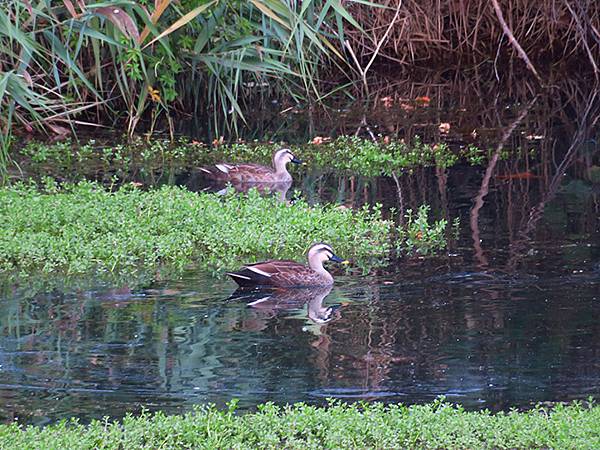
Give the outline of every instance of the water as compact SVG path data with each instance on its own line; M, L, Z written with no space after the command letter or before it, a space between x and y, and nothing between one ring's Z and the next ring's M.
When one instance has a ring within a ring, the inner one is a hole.
M449 205L449 213L462 218L462 235L448 258L402 261L378 276L338 275L332 292L298 290L247 306L262 297L230 298L236 285L192 269L182 279L143 283L134 287L85 280L79 287L37 291L30 286L18 286L0 302L0 413L3 419L42 424L75 414L85 420L106 415L117 417L144 409L183 412L197 403L214 402L221 405L233 398L240 398L240 408L251 408L263 401L325 403L327 398L413 402L424 402L443 395L470 408L506 409L513 406L527 407L536 402L578 399L600 395L600 242L598 238L598 194L590 193L589 201L572 195L567 187L549 203L534 240L529 241L525 252L516 251L495 201L508 194L504 183L481 210L481 251L474 250L469 222L468 188L462 183L463 195L456 194ZM450 193L460 186L449 184Z
M191 268L180 278L145 279L117 284L91 278L63 280L50 289L37 282L4 288L0 305L0 419L42 424L77 415L84 421L108 415L117 418L144 408L172 413L190 410L193 405L212 402L223 405L235 397L244 411L266 401L326 404L327 398L413 403L427 402L441 395L470 409L499 409L600 396L600 189L596 174L599 162L597 121L590 127L581 126L584 110L575 108L571 118L540 131L538 120L526 115L503 145L509 149L536 147L537 157L512 159L481 167L457 166L445 172L421 168L400 177L397 186L391 178L368 179L311 171L295 185L312 201L332 201L350 207L377 202L399 209L414 208L424 202L431 204L437 217L461 218L460 232L446 256L430 259L401 259L373 276L336 273L336 286L330 291L298 290L236 298L234 283ZM177 181L192 187L195 181L182 177Z
M459 273L439 278L397 280L393 285L370 279L371 285L359 286L356 280L343 279L326 299L325 305L340 305L327 325L313 322L299 303L293 309L253 308L226 299L232 286L218 282L211 294L201 293L207 287L197 275L189 274L180 284L158 290L142 290L126 295L102 292L42 297L34 301L16 301L3 307L2 412L4 419L19 418L37 423L74 414L89 418L155 407L172 412L188 409L193 403L218 402L240 397L242 408L264 401L322 403L327 397L411 402L423 402L441 395L470 407L507 408L511 406L527 406L536 401L582 398L600 394L598 282L587 276L526 280L495 278L476 273Z

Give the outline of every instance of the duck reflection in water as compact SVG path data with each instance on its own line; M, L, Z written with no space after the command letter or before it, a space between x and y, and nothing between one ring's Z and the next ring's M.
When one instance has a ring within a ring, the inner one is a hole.
M339 318L339 305L323 306L324 300L332 290L332 286L321 286L323 287L283 289L276 289L252 291L243 290L239 289L232 294L231 299L247 302L247 306L258 312L262 322L261 330L267 327L266 321L275 317L282 312L286 312L302 309L306 304L308 318L314 323L318 325L322 325Z

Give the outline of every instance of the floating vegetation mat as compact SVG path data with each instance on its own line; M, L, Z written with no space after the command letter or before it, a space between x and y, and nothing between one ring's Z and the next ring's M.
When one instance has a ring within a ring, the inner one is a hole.
M393 222L382 218L380 207L367 207L357 210L338 208L334 205L308 205L303 199L288 204L252 191L245 195L231 193L223 196L210 193L194 193L178 187L163 187L145 192L128 184L111 193L95 183L84 182L59 188L54 182L49 182L43 190L34 185L20 185L0 190L0 216L3 222L0 232L0 270L4 272L22 272L63 270L69 273L80 273L94 270L99 271L135 270L164 264L182 268L191 263L217 270L235 267L243 262L251 262L261 258L289 258L303 260L306 250L312 243L320 241L330 243L340 255L352 259L355 266L366 270L374 264L382 264L392 248Z
M219 162L257 162L270 165L273 152L288 144L278 143L237 143L210 147L198 142L189 142L182 139L175 142L157 139L147 143L141 140L135 140L127 144L104 144L92 140L79 146L67 140L51 144L33 140L14 152L20 168L28 175L39 177L48 175L72 181L91 178L109 181L114 177L119 180L127 180L133 174L141 175L166 171L183 171L193 169L201 165ZM471 144L452 148L445 143L429 144L416 137L409 143L398 140L383 140L377 141L351 136L342 136L335 139L315 140L308 144L291 146L292 150L307 163L307 167L368 176L374 176L399 174L402 170L420 167L433 167L448 168L460 162L475 165L484 164L493 150L483 149ZM514 155L506 150L500 157L520 156L522 150L516 150Z

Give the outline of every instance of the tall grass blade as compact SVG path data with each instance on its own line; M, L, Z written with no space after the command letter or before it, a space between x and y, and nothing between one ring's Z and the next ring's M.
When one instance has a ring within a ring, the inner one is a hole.
M171 25L165 30L143 47L145 48L149 46L155 42L170 34L181 27L185 25L192 20L197 16L218 2L218 0L214 0L206 4L200 6L189 12L183 16Z

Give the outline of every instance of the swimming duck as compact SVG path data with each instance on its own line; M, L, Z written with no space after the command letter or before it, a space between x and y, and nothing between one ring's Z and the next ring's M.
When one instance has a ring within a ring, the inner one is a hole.
M273 168L251 163L232 164L226 163L222 163L207 167L201 167L199 170L206 174L206 178L216 181L224 182L229 181L233 183L253 183L257 182L264 183L272 183L291 182L292 178L287 170L286 166L288 162L299 164L303 162L296 158L288 148L283 148L273 153Z
M244 266L240 271L226 273L241 287L256 287L261 286L278 287L327 286L333 284L333 276L323 267L323 263L330 260L335 262L347 264L348 262L335 255L330 245L319 243L311 246L307 254L308 266L294 261L284 260L270 260Z

